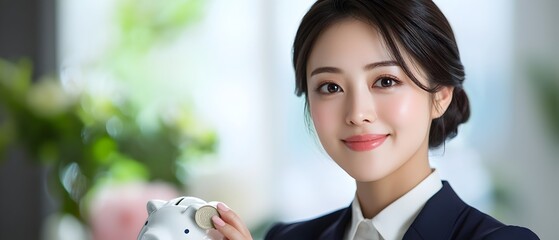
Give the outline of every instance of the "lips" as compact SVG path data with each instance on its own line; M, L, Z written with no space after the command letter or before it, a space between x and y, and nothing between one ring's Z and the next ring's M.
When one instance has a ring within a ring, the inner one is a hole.
M352 136L342 140L343 143L349 148L354 151L370 151L380 146L386 139L389 135L383 134L366 134L362 135L358 135Z

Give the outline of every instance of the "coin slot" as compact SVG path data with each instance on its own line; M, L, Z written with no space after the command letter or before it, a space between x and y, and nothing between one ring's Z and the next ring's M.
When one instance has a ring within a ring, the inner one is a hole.
M178 206L181 201L185 199L183 198L182 198L174 205L177 205Z

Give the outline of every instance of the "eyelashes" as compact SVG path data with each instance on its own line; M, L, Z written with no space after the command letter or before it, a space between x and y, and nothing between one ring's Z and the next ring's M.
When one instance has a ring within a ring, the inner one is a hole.
M399 86L403 82L396 77L391 75L382 75L377 77L373 83L371 87L381 90L387 90L394 87ZM338 93L343 92L342 87L338 84L332 81L326 81L320 84L319 84L315 91L320 94L329 95Z
M343 91L342 90L341 88L338 84L331 82L326 82L321 84L320 84L316 91L321 94L332 94Z
M392 76L385 75L381 76L374 82L373 87L384 88L388 88L393 87L397 85L401 84L401 81L394 77Z

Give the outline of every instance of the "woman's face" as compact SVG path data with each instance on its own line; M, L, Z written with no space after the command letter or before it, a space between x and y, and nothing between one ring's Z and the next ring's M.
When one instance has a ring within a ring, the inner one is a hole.
M324 148L337 164L356 180L364 182L379 180L389 175L411 160L420 158L427 162L429 128L432 119L439 115L434 108L431 94L423 90L411 81L391 57L389 51L384 45L381 36L373 27L357 20L345 20L330 27L320 35L315 44L308 61L307 74L308 98L311 116L320 141ZM427 82L420 71L412 67L413 74L427 87Z

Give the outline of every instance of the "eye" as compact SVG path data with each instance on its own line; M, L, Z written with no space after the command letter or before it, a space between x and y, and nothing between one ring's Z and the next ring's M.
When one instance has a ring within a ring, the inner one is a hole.
M184 232L186 234L188 234L190 232L189 229L185 229Z
M342 91L341 87L337 84L333 83L325 83L321 85L320 85L318 89L316 90L320 93L326 94L330 94L340 92Z
M387 76L383 76L376 80L373 86L373 87L382 88L389 88L394 86L400 83L401 82L392 77Z

